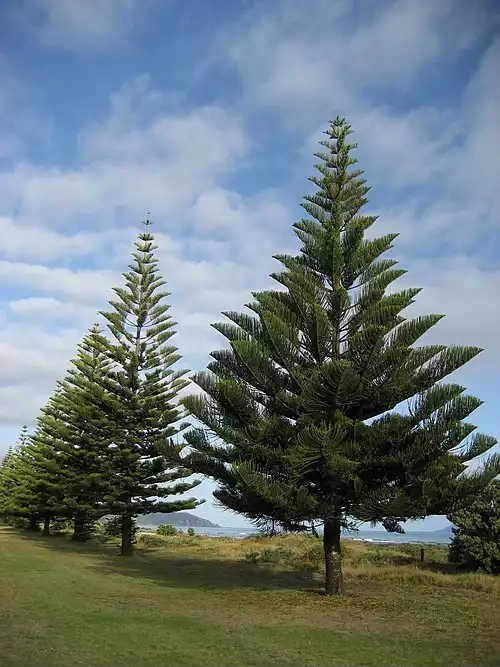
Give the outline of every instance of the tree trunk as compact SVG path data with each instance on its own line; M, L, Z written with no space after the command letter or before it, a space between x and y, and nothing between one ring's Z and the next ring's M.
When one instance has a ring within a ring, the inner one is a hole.
M39 530L39 523L38 518L36 515L32 514L29 518L29 525L28 530L38 532Z
M341 524L340 517L336 517L338 518L325 520L324 525L323 542L325 558L325 595L342 595L344 591L342 568L340 536L341 536Z
M85 542L88 538L86 528L86 519L85 514L81 513L77 513L74 518L74 527L73 534L71 538L74 541Z
M50 515L45 515L44 517L43 530L43 536L49 536L50 534L50 523L51 519Z
M122 515L122 524L121 547L121 556L131 556L132 554L133 523L133 514L127 512Z

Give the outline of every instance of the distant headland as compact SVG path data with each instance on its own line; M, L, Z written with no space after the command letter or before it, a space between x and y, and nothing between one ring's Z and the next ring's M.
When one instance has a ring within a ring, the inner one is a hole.
M220 528L218 524L213 523L208 520L191 513L180 511L182 512L162 513L153 513L145 515L139 515L138 519L140 524L144 526L157 526L161 524L169 524L178 527L209 527Z

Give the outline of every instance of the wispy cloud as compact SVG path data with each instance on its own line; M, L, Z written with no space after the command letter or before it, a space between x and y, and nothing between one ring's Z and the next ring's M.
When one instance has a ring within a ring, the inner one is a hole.
M112 52L125 45L138 21L141 21L151 8L152 4L151 0L88 0L82 2L78 0L35 0L27 5L31 11L25 16L43 45L71 51L86 51L90 56L96 52Z

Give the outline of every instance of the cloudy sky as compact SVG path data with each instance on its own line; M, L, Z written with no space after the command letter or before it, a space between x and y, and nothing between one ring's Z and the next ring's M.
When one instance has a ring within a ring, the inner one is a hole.
M273 254L296 248L291 223L301 216L300 198L311 190L312 154L326 122L338 114L348 116L359 144L358 158L372 188L369 210L380 215L376 232L400 232L394 254L409 271L403 283L424 287L414 311L447 313L428 340L483 346L486 351L456 377L486 402L473 416L480 429L499 437L498 380L500 368L500 135L500 8L496 0L273 0L4 0L0 7L0 451L14 442L23 423L31 424L65 370L79 340L108 299L127 264L132 241L147 210L152 214L178 332L177 341L189 369L203 369L210 351L222 343L208 325L225 309L242 309L251 291L267 285ZM219 512L208 503L198 512L222 524L237 525L242 520ZM204 482L201 494L209 499L212 486Z

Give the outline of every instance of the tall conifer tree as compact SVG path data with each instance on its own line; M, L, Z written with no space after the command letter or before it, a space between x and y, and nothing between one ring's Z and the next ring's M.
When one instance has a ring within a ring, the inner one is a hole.
M352 154L355 146L347 141L352 129L343 118L331 121L316 167L319 174L310 179L318 189L301 204L309 215L293 226L302 246L299 256L277 256L285 270L272 276L281 286L278 290L255 293L250 314L223 313L231 322L214 325L228 340L231 348L213 352L209 370L194 377L205 394L186 398L183 403L204 426L191 429L185 440L193 447L186 465L220 482L215 497L226 506L253 519L273 519L292 529L310 520L322 521L327 594L342 593L340 530L354 521L383 521L388 530L402 531L401 521L447 510L481 487L500 470L499 457L492 457L474 477L460 476L465 462L487 451L495 441L485 435L470 437L475 427L463 421L482 403L459 385L442 383L445 378L479 354L480 348L437 345L416 346L417 341L444 316L430 315L408 320L403 314L419 292L417 288L388 293L389 286L404 273L395 260L381 258L391 248L397 233L369 239L365 234L377 217L361 214L369 190ZM410 406L407 414L395 410L402 402Z
M130 555L132 551L134 515L152 512L168 512L194 508L198 503L194 498L168 502L154 499L181 494L195 487L199 482L186 482L190 472L181 465L173 466L183 446L175 441L181 429L178 423L184 413L177 404L179 391L187 385L184 370L174 370L173 366L181 359L177 347L170 344L175 324L168 313L169 305L165 302L170 293L161 290L165 283L159 274L154 237L150 232L151 221L144 222L145 229L138 237L129 270L124 274L125 286L113 288L117 298L110 302L111 310L101 313L107 324L106 336L96 336L94 341L99 353L107 358L109 365L103 377L91 377L87 364L78 364L78 370L91 382L98 383L102 389L101 407L106 413L112 441L110 448L113 472L113 488L105 500L110 513L120 515L122 519L122 555Z

